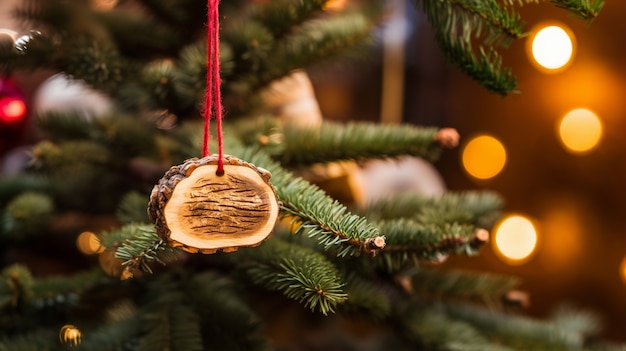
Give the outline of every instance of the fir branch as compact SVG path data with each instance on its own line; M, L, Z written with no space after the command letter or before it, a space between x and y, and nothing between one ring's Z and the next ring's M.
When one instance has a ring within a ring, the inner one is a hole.
M202 341L202 337L197 327L198 319L196 313L189 307L182 304L175 304L171 301L163 301L161 310L149 314L144 322L144 326L148 332L141 339L137 348L140 351L163 350L180 350L199 351L203 350Z
M525 317L485 310L475 306L467 305L452 304L445 307L445 312L452 318L470 323L488 337L500 341L517 349L566 350L605 350L611 348L597 347L585 347L586 340L594 335L596 321L595 317L583 316L577 313L573 315L571 310L565 311L569 317L561 316L551 320L538 320ZM567 329L567 324L562 322L572 318L585 318L585 328L581 329L576 328L572 329Z
M478 60L469 46L440 34L435 36L437 41L448 61L455 65L462 71L490 91L504 96L509 93L516 92L517 78L512 75L511 68L502 68L502 58L491 46L486 53L484 47L479 47Z
M421 0L424 12L438 32L469 45L472 33L479 37L486 26L485 43L495 43L503 34L506 38L505 42L522 37L524 33L524 24L518 14L512 10L508 11L495 0L449 0L445 1L431 0Z
M377 320L382 320L391 314L392 306L392 301L388 294L385 294L380 285L364 278L356 274L349 274L345 279L345 290L348 296L347 302L342 306L342 310L351 311L363 312Z
M157 235L152 225L130 224L115 231L102 233L100 237L103 244L107 249L115 249L115 257L124 260L122 264L125 268L122 275L122 279L132 278L137 272L142 271L152 273L149 263L155 261L163 265L170 261L175 259L178 250L170 246Z
M202 321L201 326L202 335L211 336L204 339L205 349L209 350L218 349L238 351L251 350L266 350L270 347L261 333L261 321L243 297L240 290L232 280L215 272L207 271L194 275L182 283L181 287L188 298L189 302L193 304Z
M338 256L354 255L363 252L371 254L375 254L384 247L384 237L380 236L378 230L364 218L350 213L345 206L328 196L320 188L292 175L281 167L267 155L252 148L246 148L236 152L240 157L252 163L269 170L272 174L272 181L281 204L281 210L286 214L292 217L292 223L297 224L295 234L306 232L308 236L315 238L326 249L338 247Z
M287 33L290 29L295 27L310 19L321 11L328 0L308 0L304 1L284 0L271 1L259 6L256 10L253 17L261 22L270 29L275 37L279 37Z
M489 233L483 229L477 229L473 226L460 224L426 225L408 219L398 219L398 220L378 222L377 226L386 238L386 245L378 260L390 271L396 270L413 260L423 259L436 261L442 257L451 254L461 254L472 255L476 254L478 248L488 241Z
M365 14L355 13L348 13L324 19L308 21L278 42L277 42L271 55L260 71L254 74L262 74L257 88L262 87L274 80L285 76L295 69L306 67L342 53L347 49L363 42L370 38L373 23ZM242 77L242 79L249 79L252 77Z
M88 119L82 111L63 112L51 111L47 111L36 116L36 125L45 133L47 137L51 137L59 141L87 139L92 138L94 123Z
M58 330L44 329L37 329L39 330L25 332L7 337L0 335L0 351L55 351L59 350L58 346Z
M15 197L24 192L47 193L51 193L51 186L48 179L40 175L26 173L25 173L14 176L6 177L0 176L0 204L5 205Z
M415 293L425 298L429 297L431 298L451 300L478 300L490 307L496 307L500 305L500 301L504 299L506 294L519 284L519 280L515 278L511 277L485 273L480 273L457 270L447 270L432 268L428 268L416 266L403 273L401 277L403 287L411 293Z
M116 216L122 224L141 223L148 223L149 220L146 209L146 205L149 201L149 196L134 191L128 193L121 199L116 212Z
M469 323L451 318L438 311L418 308L411 306L405 310L401 317L401 325L405 333L414 344L421 349L427 349L451 351L512 351L516 349L501 344L497 342L492 342Z
M104 351L135 350L140 338L141 333L144 326L142 318L143 314L135 313L134 315L125 319L116 321L113 323L103 323L99 328L88 330L89 334L84 337L82 343L77 348L78 351Z
M378 199L362 208L359 213L370 219L379 220L387 220L401 218L413 219L424 224L439 224L455 222L477 225L483 227L490 227L499 215L499 211L503 205L503 200L498 194L488 191L466 191L462 192L448 192L438 197L434 197L411 193L399 194Z
M205 5L193 0L140 0L141 5L149 11L149 12L162 21L174 26L180 27L187 26L191 23L195 23L202 20L205 15Z
M313 311L318 311L325 315L335 311L336 306L346 301L347 295L343 290L343 282L335 266L318 252L275 239L266 242L256 249L246 250L245 254L254 260L250 263L245 265L245 271L253 282L269 290L280 291L287 297L301 303Z
M491 46L487 51L480 45L477 60L471 46L471 38L472 32L479 36L484 25L488 27L485 43L490 45L497 41L503 33L506 37L505 44L512 39L522 37L523 24L517 14L512 11L508 12L495 1L455 0L448 1L428 0L422 0L423 10L434 28L436 41L449 61L458 67L466 74L492 92L505 95L516 90L516 79L511 73L510 69L503 69L500 56Z
M275 158L285 165L302 164L310 164L318 162L329 162L341 160L394 157L404 155L420 156L432 161L438 158L442 145L438 128L432 128L418 127L409 125L391 126L355 122L344 124L329 122L324 122L318 127L305 128L292 125L284 127L280 149L273 148Z
M474 254L478 248L488 240L488 233L483 229L477 229L471 225L447 224L442 226L424 225L414 221L403 219L392 221L386 221L378 223L378 227L388 238L384 252L417 252L421 257L434 259L437 255L455 253Z
M147 302L142 309L143 319L143 325L145 333L141 338L137 350L141 351L162 350L181 350L197 351L204 350L200 328L200 319L194 308L189 303L179 284L169 275L164 275L150 284L149 291L144 298Z
M25 240L36 235L43 233L43 229L48 223L54 210L54 204L52 198L47 194L36 192L26 191L17 196L8 203L0 219L0 234L2 237L9 238L13 240Z
M75 79L81 80L96 89L111 94L115 94L123 82L124 78L129 74L127 71L128 62L124 62L119 52L111 43L99 42L90 37L80 35L76 38L72 38L66 45L65 51L67 56L63 58L62 64L59 68Z
M33 295L31 299L31 304L38 308L48 307L54 305L69 305L76 304L84 292L100 284L110 281L110 280L99 267L69 276L64 276L48 277L36 280L33 286Z
M597 17L600 11L604 5L604 0L549 0L556 6L567 10L582 19L587 20L592 20Z

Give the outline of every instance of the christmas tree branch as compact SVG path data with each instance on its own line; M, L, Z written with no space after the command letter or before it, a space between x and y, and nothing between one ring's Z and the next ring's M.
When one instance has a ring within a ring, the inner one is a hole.
M274 145L268 151L273 152L273 157L278 160L284 165L307 164L345 160L393 157L404 155L420 156L430 160L437 159L442 147L454 147L458 142L458 134L452 129L425 128L408 125L390 126L355 122L344 124L329 122L324 122L318 127L312 127L304 128L291 125L284 128L282 134L282 140L278 146Z
M483 86L491 92L503 95L516 91L517 79L512 73L510 68L502 68L502 58L493 48L489 48L486 53L484 47L480 47L477 59L470 46L455 39L436 33L436 41L442 50L448 61L455 65L463 72Z
M503 200L498 194L488 191L465 191L463 192L448 192L438 197L433 197L410 193L401 194L380 198L360 209L359 213L370 219L383 220L402 218L412 219L424 224L439 224L455 222L472 224L484 227L490 227L499 215L499 211L503 205Z
M490 91L504 95L514 91L516 87L516 80L512 75L509 69L503 69L500 56L491 46L487 52L480 46L477 59L472 49L472 33L479 37L484 26L488 29L484 40L486 44L491 45L505 35L504 45L512 39L519 38L523 35L523 22L515 12L506 10L493 0L481 1L454 0L444 1L422 0L423 10L435 30L435 35L437 42L448 60L457 66L465 73L485 87Z
M59 304L64 305L71 305L77 303L80 295L87 291L101 284L110 283L111 279L107 277L101 269L99 267L86 271L68 276L62 276L48 277L35 280L32 288L33 294L31 304L40 308Z
M492 351L512 351L517 350L497 342L492 342L469 323L457 320L437 311L433 309L425 309L420 307L410 306L400 315L400 325L404 333L416 348L421 349L438 349L441 345L448 346L443 350Z
M597 316L569 308L560 310L550 319L541 321L525 317L485 310L475 306L467 305L451 304L446 307L446 313L451 318L471 324L484 335L493 340L506 340L505 344L517 349L566 350L619 350L608 345L594 345L588 342L598 331L598 321Z
M489 233L484 229L477 229L473 226L459 224L427 225L411 220L400 219L391 221L383 221L376 224L386 239L386 246L379 256L379 261L389 270L393 271L402 267L411 260L423 259L436 261L442 257L451 254L461 254L472 255L477 253L477 249L489 240Z
M382 320L391 314L392 306L392 302L390 296L384 292L380 285L376 283L364 278L357 274L348 274L345 280L345 285L344 289L348 296L347 302L342 305L342 311L355 312L363 312L377 320Z
M41 328L37 330L32 330L7 337L0 338L0 351L30 351L34 350L43 351L52 351L57 350L52 348L52 345L56 345L58 342L58 330L50 328Z
M13 241L22 241L30 237L41 234L48 223L54 211L54 206L52 198L48 195L43 193L30 191L25 191L11 200L0 214L0 238L9 239Z
M86 291L108 280L101 269L97 268L69 276L56 276L37 279L33 278L29 270L26 267L16 264L3 269L0 284L0 309L18 309L27 306L36 310L40 310L46 308L59 305L76 305L80 299L80 295Z
M114 323L107 323L102 325L96 329L89 330L87 335L83 338L82 343L78 345L77 350L94 351L99 351L124 350L125 346L137 343L138 336L142 334L142 330L145 326L145 321L142 314L132 312L132 315L120 320L115 320Z
M604 5L604 0L549 0L558 7L566 9L580 18L586 20L593 20L597 16Z
M280 291L287 297L295 300L314 311L319 311L325 315L335 311L337 305L346 301L347 295L343 289L344 284L335 266L322 255L312 250L284 242L275 238L254 249L245 251L246 255L252 258L252 262L246 265L245 271L253 282L269 290Z
M327 249L339 246L338 256L352 255L362 252L374 254L384 247L384 237L380 236L378 230L364 218L350 213L345 206L328 196L320 188L292 175L281 167L267 155L253 148L241 149L237 154L252 163L269 170L272 174L271 180L275 187L278 197L282 204L281 210L292 218L292 222L297 224L295 232L300 233L306 231L309 236L317 239L320 244Z
M275 37L279 37L285 34L292 28L296 27L320 12L329 0L308 0L302 1L282 0L268 2L258 6L254 14L253 18L263 23L266 27L270 29Z
M447 270L432 268L428 268L416 266L402 273L398 280L407 292L417 294L423 298L430 298L452 300L478 300L490 307L496 307L500 305L502 300L506 298L506 294L519 284L519 280L512 277L483 273L478 273L456 270Z
M256 74L262 74L256 89L262 87L274 80L285 76L295 69L308 66L344 52L348 48L362 43L370 37L373 25L372 20L362 13L348 13L306 22L276 43L266 62Z
M261 322L259 318L249 305L247 300L241 294L241 289L231 279L212 271L205 271L194 275L182 283L181 287L203 321L201 325L203 335L211 335L204 339L205 349L210 350L216 349L233 350L268 350L268 344L261 332Z
M521 38L524 34L524 24L517 13L502 6L495 0L474 1L470 0L449 0L445 1L421 0L423 11L439 33L446 33L451 39L455 39L469 45L473 34L477 37L481 36L484 28L486 28L485 43L494 43L504 35L507 40Z
M170 246L157 235L153 226L151 225L129 224L115 231L102 233L100 237L103 244L108 250L115 250L115 257L124 260L122 264L125 268L122 275L122 279L132 278L137 272L141 271L152 273L149 263L155 261L163 265L167 262L175 259L178 250Z
M144 317L144 333L138 346L138 350L182 350L199 351L204 350L199 317L194 306L188 303L187 297L182 290L180 284L166 274L151 283L147 294L144 298L147 302L142 309Z

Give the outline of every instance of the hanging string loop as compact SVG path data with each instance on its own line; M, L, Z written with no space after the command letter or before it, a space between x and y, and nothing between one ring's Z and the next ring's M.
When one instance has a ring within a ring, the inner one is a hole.
M224 167L223 136L222 128L223 108L221 94L220 60L219 41L219 0L207 0L207 62L206 87L204 97L204 107L203 112L204 122L204 139L202 153L203 157L210 155L209 145L210 131L210 121L213 115L215 116L218 147L218 156L217 175L224 175Z

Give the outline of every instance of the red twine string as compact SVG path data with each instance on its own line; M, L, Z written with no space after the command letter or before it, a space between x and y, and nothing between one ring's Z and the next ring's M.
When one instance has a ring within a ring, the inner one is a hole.
M219 13L218 8L219 0L207 0L207 65L206 88L204 98L205 107L203 112L205 121L204 130L203 157L210 155L209 147L210 127L211 114L214 112L216 121L218 144L218 163L217 174L221 176L224 172L223 138L222 125L223 109L221 95L221 89L219 39Z

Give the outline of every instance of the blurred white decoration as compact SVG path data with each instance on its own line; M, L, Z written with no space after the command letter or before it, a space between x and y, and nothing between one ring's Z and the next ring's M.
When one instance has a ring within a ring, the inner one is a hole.
M296 70L291 74L270 84L262 93L262 97L271 114L277 117L284 123L294 123L300 126L316 126L321 122L322 118L321 111L314 92L313 86L308 76L304 71Z
M48 112L78 112L84 117L88 119L104 114L111 110L113 106L112 100L102 93L96 91L81 81L72 79L63 73L59 73L52 76L41 84L34 96L33 101L33 110L35 115Z
M445 184L441 176L432 164L420 158L407 156L392 160L374 160L366 162L360 171L352 174L355 182L360 184L359 188L361 193L357 199L360 205L365 205L383 197L408 193L413 193L428 196L441 196L446 190Z

